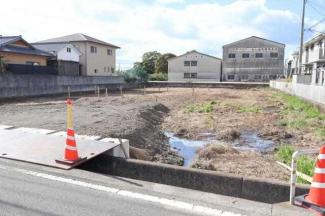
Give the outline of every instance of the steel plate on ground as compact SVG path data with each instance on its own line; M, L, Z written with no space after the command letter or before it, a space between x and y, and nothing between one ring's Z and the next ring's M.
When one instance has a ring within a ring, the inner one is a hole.
M4 125L0 125L0 130L10 129L14 127L15 126Z
M22 131L12 130L0 130L0 157L10 159L48 166L53 167L64 169L70 169L80 164L76 164L73 166L69 166L61 164L55 162L56 159L62 159L65 147L66 139L64 136L53 136L35 133L27 133ZM78 152L80 157L87 157L87 161L117 146L117 143L107 143L76 138Z

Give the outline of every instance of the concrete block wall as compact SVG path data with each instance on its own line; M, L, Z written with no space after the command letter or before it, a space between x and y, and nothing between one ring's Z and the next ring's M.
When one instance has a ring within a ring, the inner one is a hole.
M8 98L28 96L50 95L53 94L67 93L68 88L70 86L71 92L92 91L95 85L101 88L118 89L120 85L124 82L122 77L115 76L103 77L96 77L74 76L67 76L45 75L2 75L0 78L0 98Z
M270 87L283 91L290 94L295 95L301 98L314 103L317 105L325 106L325 86L312 84L305 84L293 82L289 82L271 81L270 83Z

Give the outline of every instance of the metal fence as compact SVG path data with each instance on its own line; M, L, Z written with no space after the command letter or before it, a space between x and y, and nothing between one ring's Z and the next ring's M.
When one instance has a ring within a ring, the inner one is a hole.
M8 64L7 69L7 71L15 75L35 75L33 74L42 75L58 75L57 68L53 66L40 66L32 65L14 64Z

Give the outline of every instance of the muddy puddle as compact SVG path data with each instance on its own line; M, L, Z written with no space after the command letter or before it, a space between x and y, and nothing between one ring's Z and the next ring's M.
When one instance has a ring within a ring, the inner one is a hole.
M258 136L258 131L241 131L241 137L230 143L228 143L216 139L217 134L206 133L202 133L203 140L189 140L185 138L178 137L172 132L165 132L164 134L169 138L169 142L171 150L176 152L184 158L184 166L188 166L194 159L196 155L196 149L201 147L201 148L210 143L213 143L219 145L227 145L231 144L234 149L241 151L258 151L263 153L267 151L275 146L274 141L266 140Z

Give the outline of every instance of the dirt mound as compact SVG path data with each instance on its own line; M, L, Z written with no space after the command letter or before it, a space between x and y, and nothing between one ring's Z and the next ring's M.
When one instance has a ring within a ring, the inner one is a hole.
M160 111L164 113L168 113L170 110L168 107L160 103L156 104L158 105L153 106L153 110L154 109L158 111Z
M228 141L232 141L236 139L240 138L241 134L240 132L234 129L226 129L228 130L221 131L218 137L218 139Z
M149 160L149 155L147 151L148 150L136 148L134 147L130 147L130 157L133 159L145 160Z

